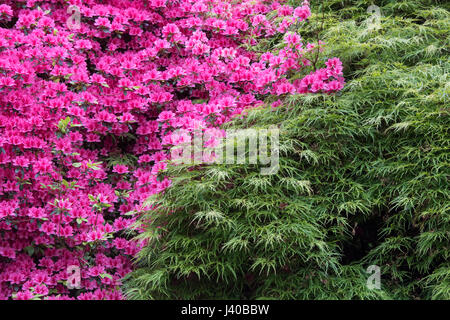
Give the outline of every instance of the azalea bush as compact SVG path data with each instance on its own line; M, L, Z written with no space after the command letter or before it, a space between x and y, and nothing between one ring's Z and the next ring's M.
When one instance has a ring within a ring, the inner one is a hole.
M0 299L122 299L121 279L132 270L131 258L148 242L132 240L127 230L142 213L152 209L144 200L167 189L172 181L163 173L171 156L167 149L184 141L186 137L172 134L177 129L208 131L220 137L219 126L237 117L242 117L245 110L260 106L267 97L283 97L296 93L331 93L341 90L344 84L340 60L332 57L327 61L319 57L324 45L320 40L305 42L299 32L311 14L308 1L289 6L282 1L154 0L124 1L120 0L102 1L88 0L17 1L5 0L0 6ZM253 50L258 43L275 39L278 46L260 51ZM80 269L81 283L77 287L70 271L74 266Z

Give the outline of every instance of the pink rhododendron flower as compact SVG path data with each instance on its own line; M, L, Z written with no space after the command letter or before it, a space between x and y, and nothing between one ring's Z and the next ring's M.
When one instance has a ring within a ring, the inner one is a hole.
M113 169L113 172L120 174L124 174L129 172L128 169L128 167L124 165L115 165Z
M294 17L298 18L301 21L306 20L311 14L309 6L305 5L300 7L295 8L294 13Z

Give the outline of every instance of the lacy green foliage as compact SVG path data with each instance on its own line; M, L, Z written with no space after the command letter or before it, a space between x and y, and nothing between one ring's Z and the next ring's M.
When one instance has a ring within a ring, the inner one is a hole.
M340 96L288 96L283 107L252 110L247 117L231 124L237 128L263 128L276 123L280 129L280 171L274 176L261 176L257 165L221 165L197 166L193 171L181 166L170 168L168 173L174 177L174 185L160 198L152 199L160 208L142 217L140 223L150 223L141 237L149 240L149 244L140 254L138 261L140 268L125 280L129 298L143 299L261 298L290 299L450 299L450 271L449 112L448 104L450 63L448 55L449 7L438 1L378 1L382 14L380 30L367 30L367 2L327 0L323 3L324 28L320 37L325 39L330 51L325 54L342 58L348 83ZM366 286L368 265L379 265L381 269L381 290L369 290ZM313 37L316 31L312 27L309 36ZM322 14L312 17L320 21Z

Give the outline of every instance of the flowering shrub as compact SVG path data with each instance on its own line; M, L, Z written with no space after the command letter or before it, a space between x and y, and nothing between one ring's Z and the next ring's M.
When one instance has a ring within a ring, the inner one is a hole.
M268 95L283 96L295 93L335 92L343 87L342 66L338 58L330 59L322 69L314 68L322 43L303 43L300 35L289 30L302 24L311 15L307 1L295 8L272 1L164 0L110 1L79 0L25 1L7 1L0 6L0 299L121 299L120 279L132 270L131 259L143 244L130 240L126 230L145 209L142 202L153 194L161 192L171 184L163 174L169 155L167 148L180 142L178 136L171 134L176 128L191 131L215 128L261 103ZM275 52L254 52L250 49L262 38L274 37L283 34L283 46ZM69 290L67 281L73 281L68 272L68 266L79 266L81 273L81 288ZM78 7L81 19L79 26L70 22ZM294 81L288 81L294 72L305 75Z

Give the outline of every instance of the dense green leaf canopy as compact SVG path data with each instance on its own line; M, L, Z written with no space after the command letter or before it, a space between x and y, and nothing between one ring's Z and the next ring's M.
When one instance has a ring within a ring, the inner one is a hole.
M326 0L315 6L309 36L313 36L325 18L320 37L328 43L326 55L339 57L344 62L347 85L339 96L288 96L281 107L271 108L269 100L264 108L251 111L248 116L231 124L235 128L266 128L275 123L280 129L280 170L276 175L262 176L257 165L220 165L198 166L193 171L181 166L169 168L175 184L161 197L152 200L160 207L142 218L140 223L152 222L140 237L149 239L149 244L140 254L137 269L125 281L129 298L146 299L263 299L450 299L450 269L449 112L449 6L442 1L376 1L381 11L380 27L373 29L367 1ZM381 289L368 289L366 284L370 264L381 267ZM273 41L259 46L277 46Z

